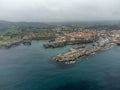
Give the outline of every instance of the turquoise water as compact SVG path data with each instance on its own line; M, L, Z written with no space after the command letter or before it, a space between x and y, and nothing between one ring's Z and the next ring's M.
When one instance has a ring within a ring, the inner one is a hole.
M33 41L31 46L19 46L9 49L0 49L0 90L120 90L120 47L118 46L115 47L109 50L103 51L96 54L88 57L89 58L83 58L85 62L75 64L75 65L69 67L61 66L52 62L52 57L60 53L66 52L70 47L75 47L73 46L67 46L62 48L52 49L43 49L42 44L47 42L43 41L37 42L38 41Z

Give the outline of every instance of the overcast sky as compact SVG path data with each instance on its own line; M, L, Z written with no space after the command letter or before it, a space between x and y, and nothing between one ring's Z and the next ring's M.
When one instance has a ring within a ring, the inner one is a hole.
M120 20L120 0L0 0L0 20L17 21L32 21L47 22L72 21L86 21L111 20Z

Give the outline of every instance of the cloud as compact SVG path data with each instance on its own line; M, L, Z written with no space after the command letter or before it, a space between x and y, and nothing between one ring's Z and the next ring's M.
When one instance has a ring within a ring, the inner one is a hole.
M120 20L120 9L119 11L120 5L119 7L120 1L118 0L0 0L0 19L2 20L19 21L38 21L42 22L57 21L87 21L104 20Z

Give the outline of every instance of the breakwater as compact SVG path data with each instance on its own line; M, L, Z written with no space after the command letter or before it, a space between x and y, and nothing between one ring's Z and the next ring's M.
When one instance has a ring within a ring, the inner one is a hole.
M66 53L60 54L52 58L55 60L55 61L64 63L69 62L73 62L77 60L79 58L85 56L91 55L92 53L96 53L96 52L110 48L116 45L115 43L110 43L106 44L102 46L92 46L85 48L72 48Z
M93 42L93 40L75 40L73 41L61 41L57 42L53 41L55 42L50 42L46 44L42 45L46 48L51 48L64 47L65 45L69 45L80 44L84 44Z

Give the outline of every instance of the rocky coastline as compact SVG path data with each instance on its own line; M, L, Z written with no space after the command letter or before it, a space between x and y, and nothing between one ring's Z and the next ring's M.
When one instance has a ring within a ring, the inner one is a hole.
M9 48L23 44L24 45L31 45L32 40L50 40L56 37L30 37L26 39L17 40L10 42L2 43L0 44L0 48Z
M21 44L26 45L31 45L31 41L29 40L19 40L21 41L17 41L9 43L4 44L0 44L0 48L10 48L14 46L17 46Z

